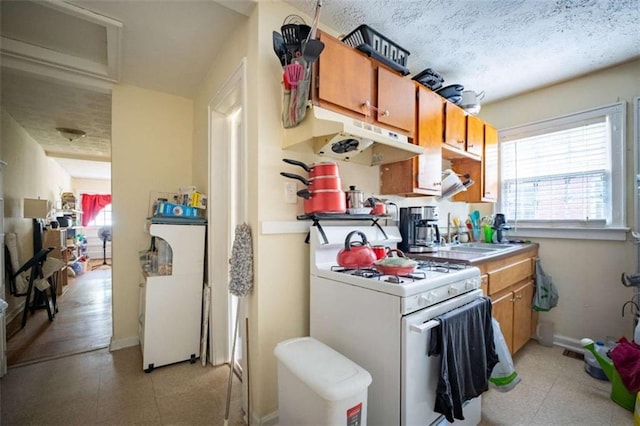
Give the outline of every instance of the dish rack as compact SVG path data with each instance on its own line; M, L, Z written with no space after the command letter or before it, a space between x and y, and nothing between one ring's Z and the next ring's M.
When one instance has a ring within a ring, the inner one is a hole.
M456 173L452 169L448 169L443 172L442 188L442 192L440 197L437 198L442 199L448 199L462 191L466 191L468 187L475 183L473 180L469 179L469 175L460 175ZM460 177L465 177L463 178L468 179L463 183Z
M368 26L363 24L358 27L342 39L343 42L365 53L369 56L386 65L403 75L408 75L407 60L411 53L380 33Z

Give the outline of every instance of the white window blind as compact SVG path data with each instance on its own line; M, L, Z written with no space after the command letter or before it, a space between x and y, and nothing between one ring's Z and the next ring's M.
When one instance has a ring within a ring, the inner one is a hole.
M593 227L622 226L625 216L624 207L624 103L502 131L500 144L501 182L500 207L502 212L513 221L532 226L588 226Z

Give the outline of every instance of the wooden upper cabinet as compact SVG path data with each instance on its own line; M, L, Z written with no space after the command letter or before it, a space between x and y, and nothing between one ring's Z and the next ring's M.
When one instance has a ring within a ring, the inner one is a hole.
M423 87L419 87L418 92L418 144L425 149L426 153L413 160L418 162L417 187L429 191L429 194L437 195L441 195L442 167L442 140L444 121L444 101L441 96Z
M461 192L453 197L453 201L476 202L497 202L499 186L498 177L498 131L493 127L483 122L483 145L484 147L480 162L469 158L452 159L452 166L457 173L468 174L475 184L467 188L467 191Z
M320 40L326 45L318 61L317 86L317 102L323 106L342 108L362 116L362 120L369 114L369 109L364 106L368 102L373 105L372 93L373 71L369 58L337 39L319 31Z
M497 201L499 187L498 176L499 159L498 133L497 129L485 123L484 130L484 140L483 169L484 174L483 179L483 201L492 202Z
M376 120L380 123L395 127L406 131L413 135L415 128L415 116L416 90L414 81L384 68L380 66L377 69L377 104L374 109Z
M416 143L425 149L425 153L413 159L395 163L381 165L381 194L391 194L409 196L441 195L442 147L444 112L444 98L421 86L418 87L417 118L418 116Z
M483 152L484 142L484 122L475 116L471 115L467 115L467 126L466 149L467 152L475 155L482 156Z
M395 130L412 138L414 137L416 124L416 111L415 82L394 72L350 46L327 34L320 32L320 40L326 44L317 63L316 84L317 91L312 97L313 101L321 106L352 116L360 120Z
M454 104L447 101L445 104L445 130L444 143L454 147L462 151L466 151L466 115L465 111Z

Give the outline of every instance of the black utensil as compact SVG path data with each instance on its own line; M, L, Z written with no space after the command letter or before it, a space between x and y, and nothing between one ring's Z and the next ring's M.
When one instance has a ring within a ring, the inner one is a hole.
M304 43L307 39L312 29L309 25L304 24L300 24L298 25L299 29L298 35L301 43Z
M301 40L299 34L299 25L295 24L284 24L281 28L282 35L287 49L291 54L292 58L296 56L297 52L300 52L301 46Z
M282 35L276 31L274 31L272 36L273 40L273 49L276 55L279 59L282 66L284 67L287 63L287 49Z
M323 50L325 46L323 42L316 39L312 39L307 41L304 47L303 53L303 57L307 64L307 71L315 60L316 61Z

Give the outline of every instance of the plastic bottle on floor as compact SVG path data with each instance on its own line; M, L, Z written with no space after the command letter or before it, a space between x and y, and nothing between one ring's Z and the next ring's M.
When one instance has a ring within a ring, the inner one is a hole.
M603 380L608 380L608 379L594 355L589 351L585 351L584 356L585 366L585 371L591 376L598 379ZM603 342L597 341L595 344L595 348L598 353L604 357L608 358L607 353L609 349L605 346Z

